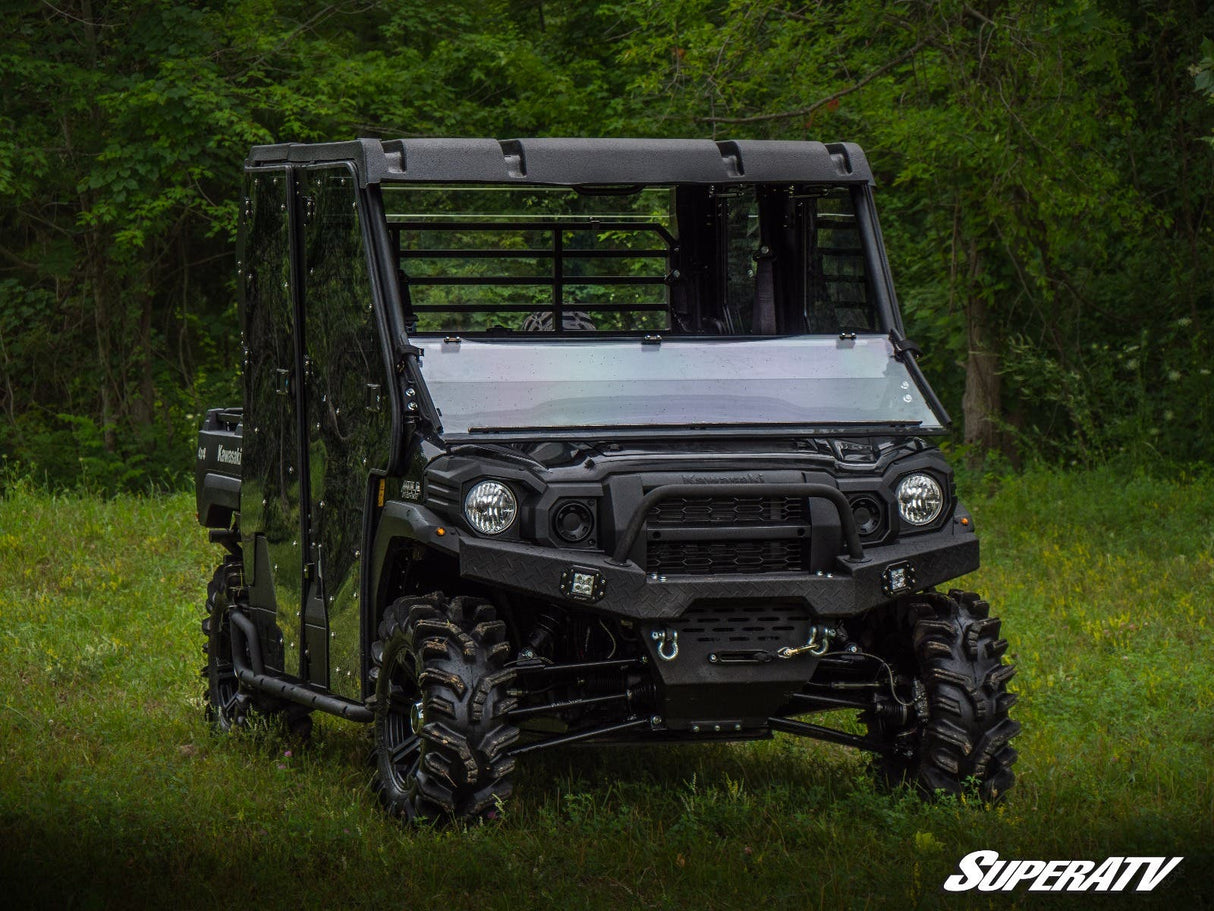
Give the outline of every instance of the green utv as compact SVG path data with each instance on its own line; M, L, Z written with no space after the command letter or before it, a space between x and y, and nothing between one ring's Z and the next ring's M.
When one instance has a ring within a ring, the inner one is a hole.
M377 793L389 812L410 819L473 820L494 814L523 755L560 744L750 740L785 732L869 750L881 781L997 799L1012 785L1015 733L1000 624L977 594L938 588L979 565L979 544L944 457L929 441L949 420L920 371L900 317L873 203L871 170L858 146L812 142L582 139L412 139L255 147L246 162L240 257L244 407L210 411L200 436L197 471L198 518L227 553L209 588L205 622L209 716L223 730L262 712L306 729L315 710L374 725ZM858 709L865 735L807 722L804 715Z

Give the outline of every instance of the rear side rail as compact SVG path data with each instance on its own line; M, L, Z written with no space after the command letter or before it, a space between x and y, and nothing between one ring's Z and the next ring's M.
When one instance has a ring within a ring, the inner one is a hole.
M644 525L650 510L657 504L668 499L692 496L723 496L750 495L819 498L828 500L836 507L850 561L859 563L866 560L849 502L844 494L836 488L820 483L780 484L717 483L713 484L677 484L661 486L651 491L642 498L619 540L611 557L611 562L618 565L626 565L627 556Z

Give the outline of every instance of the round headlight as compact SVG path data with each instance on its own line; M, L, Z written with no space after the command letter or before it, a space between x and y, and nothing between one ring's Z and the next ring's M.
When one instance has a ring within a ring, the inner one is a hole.
M897 486L896 493L900 515L908 523L915 526L928 525L939 517L944 505L944 496L939 483L932 477L926 474L916 473L903 478Z
M478 483L469 490L464 502L464 513L472 527L481 533L493 535L499 534L510 527L517 515L517 500L510 488L498 481L486 480Z

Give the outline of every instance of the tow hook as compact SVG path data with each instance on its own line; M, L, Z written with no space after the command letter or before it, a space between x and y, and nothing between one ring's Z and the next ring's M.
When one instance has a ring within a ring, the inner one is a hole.
M830 646L832 640L838 635L838 631L832 627L826 627L810 626L808 638L805 644L797 647L786 646L777 650L776 656L781 659L789 659L806 653L816 656L820 656L826 653Z
M670 628L651 630L651 639L655 642L658 656L662 661L672 661L677 657L679 649L678 644L678 631Z

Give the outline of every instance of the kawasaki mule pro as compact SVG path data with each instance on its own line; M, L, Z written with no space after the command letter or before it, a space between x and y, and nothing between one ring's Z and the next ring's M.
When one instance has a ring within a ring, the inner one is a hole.
M949 420L920 372L898 311L873 204L871 170L858 146L807 142L538 139L409 139L255 147L247 161L241 249L244 408L210 411L198 444L197 495L200 521L227 553L209 588L206 619L209 714L225 730L258 710L306 727L314 710L374 725L377 791L389 812L408 818L470 820L492 814L523 754L560 744L757 739L780 731L871 750L881 779L996 799L1013 784L1007 643L978 595L937 587L978 567L979 544L941 452L928 442ZM839 709L860 710L865 736L807 722L799 716Z

